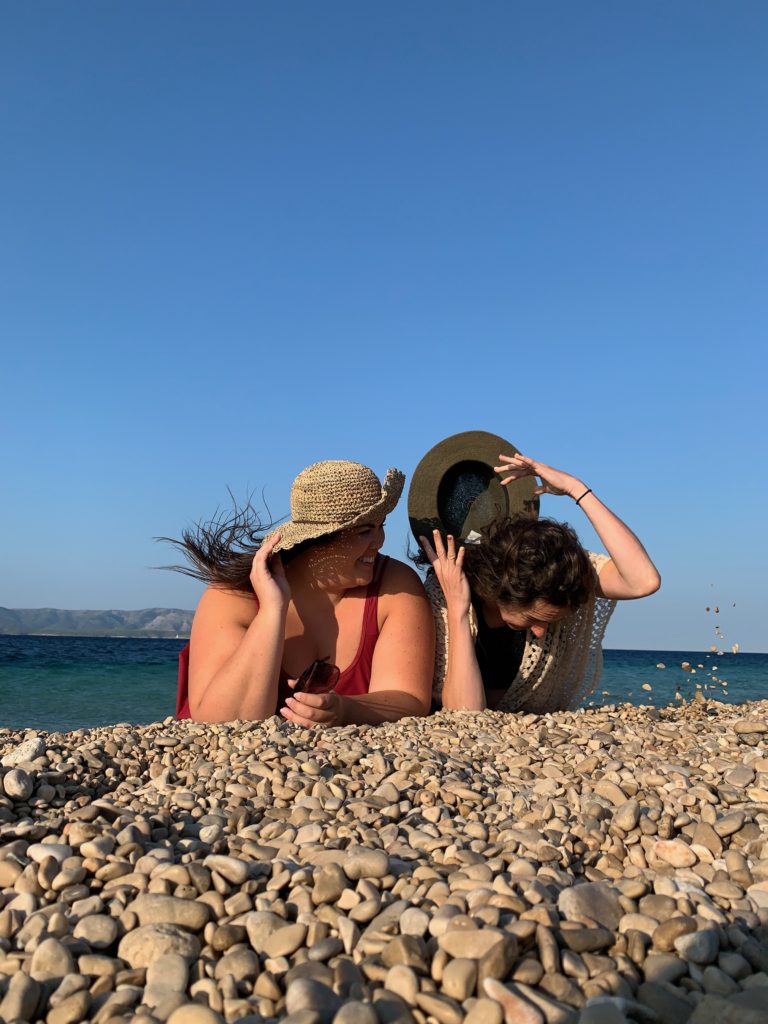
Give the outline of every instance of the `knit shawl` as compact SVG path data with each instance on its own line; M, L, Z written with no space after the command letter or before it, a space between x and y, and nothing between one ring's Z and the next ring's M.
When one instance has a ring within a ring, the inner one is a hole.
M574 707L597 687L602 670L602 642L609 619L617 602L593 595L587 604L581 607L572 615L550 625L543 637L537 639L528 631L521 665L496 709L507 712L523 711L541 714ZM447 668L449 642L445 596L434 572L430 569L424 584L432 607L436 630L436 652L433 682L433 701L440 707L442 688ZM597 576L608 560L608 556L589 552L589 557ZM470 606L470 627L473 639L477 638L478 626L474 608Z

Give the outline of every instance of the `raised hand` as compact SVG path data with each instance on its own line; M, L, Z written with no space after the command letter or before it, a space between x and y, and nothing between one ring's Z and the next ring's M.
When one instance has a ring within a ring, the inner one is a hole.
M569 495L575 499L585 488L580 480L572 475L556 469L542 462L529 458L519 453L512 456L500 454L500 465L493 468L502 477L501 484L505 485L527 476L537 476L541 482L534 490L535 494Z
M448 608L460 612L468 611L471 601L471 592L468 580L463 570L465 548L461 545L457 554L455 540L452 535L448 535L445 545L439 530L433 530L434 548L424 536L420 537L421 544L442 588Z
M286 607L291 597L291 590L280 555L272 553L280 538L279 532L264 542L254 557L250 574L250 578L260 609L270 606L282 609Z

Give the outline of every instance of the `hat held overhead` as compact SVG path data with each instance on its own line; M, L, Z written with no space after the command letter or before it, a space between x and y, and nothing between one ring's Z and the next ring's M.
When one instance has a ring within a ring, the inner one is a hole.
M473 430L455 434L444 439L427 452L416 467L408 493L408 512L411 529L417 540L422 536L430 536L433 529L450 534L463 541L472 540L474 535L498 520L522 511L536 518L539 510L539 500L535 493L535 480L526 477L504 488L494 470L501 453L517 453L518 449L502 437L485 431Z

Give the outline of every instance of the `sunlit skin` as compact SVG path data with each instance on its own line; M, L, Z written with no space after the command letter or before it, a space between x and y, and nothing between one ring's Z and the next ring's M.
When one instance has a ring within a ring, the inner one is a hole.
M303 559L303 570L312 575L314 588L326 591L329 595L342 594L351 588L368 585L371 581L376 557L384 542L384 519L378 518L349 530L327 542L314 545L298 556L285 570L289 582L298 575L296 570L291 571L293 565Z
M495 604L490 602L483 602L483 614L486 622L492 629L505 625L516 631L529 631L538 639L543 637L552 623L560 621L572 614L571 609L555 606L537 598L532 605L528 606Z
M194 719L203 721L258 720L274 714L281 671L292 684L314 660L327 658L343 672L353 663L359 649L367 588L373 577L376 557L384 541L383 518L373 518L325 541L320 540L303 549L285 564L274 550L280 539L279 531L266 540L255 555L250 576L253 594L208 587L201 600L192 627L190 666L190 708ZM376 643L368 693L357 696L300 693L289 697L277 712L288 720L308 727L394 720L406 714L425 714L429 709L430 684L434 654L434 626L423 586L413 569L391 558L383 570L379 591L378 612L379 637Z
M568 497L575 501L598 535L610 558L602 567L596 582L596 595L615 600L632 600L652 594L660 586L660 576L637 537L579 478L516 452L513 456L501 454L495 470L504 486L531 475L539 479L534 489L535 495L549 494ZM421 537L420 541L445 596L448 636L447 665L442 687L442 703L445 708L479 710L489 706L494 707L503 698L503 691L486 692L476 656L470 621L472 592L463 568L465 548L449 535L444 541L438 530L431 538ZM507 624L512 630L525 631L535 639L542 639L553 624L573 614L573 609L554 606L537 598L531 605L521 606L488 602L483 605L483 618L492 629Z

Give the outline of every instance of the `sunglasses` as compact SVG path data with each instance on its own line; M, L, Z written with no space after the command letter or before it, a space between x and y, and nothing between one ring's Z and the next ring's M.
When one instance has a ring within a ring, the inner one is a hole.
M313 694L320 694L332 691L339 679L341 673L337 666L329 662L327 657L318 659L305 669L298 678L293 693L303 692Z

